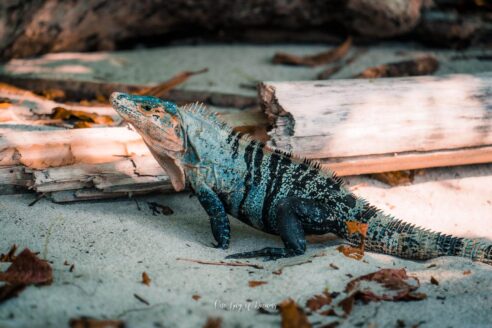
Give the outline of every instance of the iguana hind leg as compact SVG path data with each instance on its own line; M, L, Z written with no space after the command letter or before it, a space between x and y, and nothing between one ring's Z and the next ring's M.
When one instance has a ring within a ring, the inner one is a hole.
M280 258L290 257L303 254L306 248L306 244L303 226L299 213L299 207L302 202L295 198L290 197L283 200L278 204L276 213L278 234L279 234L286 248L267 247L260 250L253 251L234 254L227 256L226 258L231 259L248 258L265 257L266 260L274 260Z

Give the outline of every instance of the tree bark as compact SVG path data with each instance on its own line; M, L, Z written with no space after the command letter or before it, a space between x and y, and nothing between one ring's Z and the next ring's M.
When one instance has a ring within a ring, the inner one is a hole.
M5 0L0 3L0 45L2 59L33 56L49 52L105 50L112 50L124 42L139 43L166 42L172 37L187 35L232 34L250 29L276 29L294 31L305 29L317 29L327 34L328 29L345 38L346 31L366 36L379 38L398 35L408 32L418 23L422 0L394 0L390 1L350 0L323 1L315 0L257 0L253 1L229 0L153 0L124 2L113 0L76 0L72 1L56 0L47 1L33 0Z

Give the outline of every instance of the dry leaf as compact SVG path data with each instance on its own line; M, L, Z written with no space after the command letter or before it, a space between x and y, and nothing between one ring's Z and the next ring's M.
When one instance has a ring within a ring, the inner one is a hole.
M125 326L124 322L120 320L101 320L90 318L89 318L81 317L83 318L71 319L70 318L69 325L72 328L124 328Z
M160 204L156 202L147 202L148 205L150 210L151 210L153 215L154 215L162 214L166 216L171 215L175 212L171 209L171 208L165 205Z
M356 221L348 221L346 222L348 233L352 235L353 234L359 234L362 236L366 236L367 232L368 225L369 224Z
M370 78L393 77L413 76L433 74L439 67L439 62L434 57L429 56L405 61L390 63L374 67L368 68L354 77L357 78Z
M411 277L407 275L406 270L402 268L403 269L382 269L376 272L365 275L352 280L348 283L344 292L351 293L354 299L359 299L365 302L386 300L384 301L408 301L421 300L426 298L426 295L422 293L417 293L413 292L419 287L419 280L415 277ZM360 281L370 281L378 283L389 291L393 291L393 295L385 293L377 294L367 288L362 289L360 286ZM409 279L413 279L416 283L416 285L412 285L407 282Z
M52 270L48 262L40 259L27 248L18 255L6 271L0 274L0 281L4 281L10 284L22 284L26 285L33 284L39 285L46 284L50 284L52 281Z
M10 285L12 284L7 284L5 285L0 287L0 304L5 301L11 298L18 296L18 295L26 286L27 285L22 284L18 284Z
M340 71L344 66L346 64L337 64L339 65L332 66L327 68L318 74L317 77L318 80L324 80L328 79L333 75Z
M252 280L248 282L249 287L253 287L252 288L266 284L268 283L265 281L260 281Z
M401 171L397 171L371 174L370 176L375 179L391 186L396 186L409 184L413 182L416 172L415 170L403 170Z
M183 83L188 80L192 76L208 72L208 68L204 68L204 69L196 71L184 71L175 75L168 80L157 85L158 86L144 88L134 93L141 95L145 95L159 97L165 96L167 93L178 85Z
M83 111L71 110L67 109L63 107L54 107L51 116L52 119L70 120L70 119L78 121L98 124L105 125L110 125L114 123L112 117L105 115L99 115L96 113L91 113Z
M0 262L13 262L15 259L15 253L17 249L17 245L15 244L13 244L10 249L6 254L0 254Z
M338 303L339 306L341 306L345 314L345 315L349 315L352 312L354 303L355 303L355 299L354 295L350 295Z
M77 121L73 126L73 128L77 129L86 128L90 128L94 127L94 123L92 123L84 121Z
M38 285L49 284L52 282L52 270L50 266L47 262L40 259L26 247L18 256L13 259L12 263L6 271L0 273L0 281L4 281L8 283L0 287L0 303L10 298L17 296L27 285L34 284Z
M148 286L150 286L151 280L147 273L145 272L143 272L142 275L142 283Z
M329 266L334 269L337 270L339 269L339 267L332 263L330 263Z
M332 298L330 294L329 294L327 290L325 290L322 294L319 295L315 295L308 299L306 303L306 307L310 309L312 311L317 311L324 306L327 305L331 304L332 300Z
M471 274L471 270L465 270L463 273L463 275L470 275Z
M204 328L220 328L222 325L222 319L220 318L215 318L209 317L203 327Z
M287 299L279 304L279 308L281 315L281 328L310 328L311 326L306 315L302 309L297 305L295 301L291 299Z
M354 247L347 245L342 245L336 248L346 256L357 260L361 260L364 256L365 240L366 237L368 224L355 221L347 221L346 223L347 227L347 231L349 235L360 234L360 244L358 247Z
M195 295L192 295L192 299L196 301L198 301L201 297L201 296L197 294L193 294Z
M437 279L432 276L431 276L430 280L431 284L435 285L439 285L439 283Z
M0 98L0 109L5 109L9 108L12 104L12 100L8 98Z
M334 49L329 50L315 55L299 56L281 52L275 54L272 60L273 64L280 64L302 66L317 66L337 61L344 57L348 52L351 46L352 42L352 38L348 37L343 43Z
M66 96L64 90L58 89L46 89L48 90L44 90L39 94L49 100L61 100L65 98Z

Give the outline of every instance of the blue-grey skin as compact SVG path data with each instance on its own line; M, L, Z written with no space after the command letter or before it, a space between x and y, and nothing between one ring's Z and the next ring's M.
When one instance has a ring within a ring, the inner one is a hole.
M132 124L141 135L156 159L168 173L176 190L185 189L185 178L210 217L212 232L218 247L225 249L229 247L230 231L228 214L257 229L280 236L286 248L269 248L231 255L227 258L242 258L263 257L273 259L304 254L306 247L305 234L334 233L352 243L360 242L360 235L348 235L347 221L367 223L366 249L406 258L421 260L448 255L468 257L474 260L492 264L492 243L444 235L412 226L383 213L362 199L355 196L344 187L342 181L329 171L320 169L319 164L310 160L300 159L279 151L272 151L263 144L233 130L199 104L180 107L171 102L152 97L114 93L111 98L113 106L123 118Z

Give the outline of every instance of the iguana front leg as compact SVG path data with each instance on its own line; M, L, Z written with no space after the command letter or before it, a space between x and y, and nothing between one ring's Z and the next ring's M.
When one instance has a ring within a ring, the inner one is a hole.
M229 219L226 213L224 206L216 193L208 186L204 183L201 183L195 188L195 192L200 203L207 213L210 219L210 222L213 235L218 244L215 247L225 249L229 248L230 234L230 226Z

